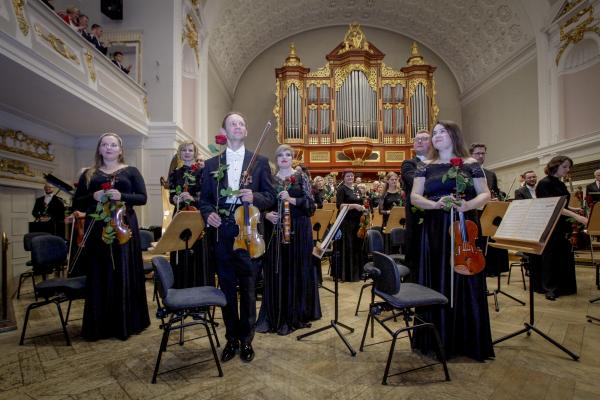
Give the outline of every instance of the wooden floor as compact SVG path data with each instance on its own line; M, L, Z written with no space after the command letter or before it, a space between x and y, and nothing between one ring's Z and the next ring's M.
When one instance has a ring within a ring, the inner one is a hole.
M589 298L600 295L594 284L594 270L590 267L578 267L579 295L562 297L553 303L536 294L536 326L582 357L577 363L537 334L517 336L496 346L496 360L480 363L464 359L453 360L449 365L452 382L444 382L441 366L436 366L405 375L392 377L388 386L380 385L389 343L372 346L352 357L332 329L298 342L295 334L288 336L257 334L254 343L256 358L251 364L244 364L237 358L223 365L224 377L219 378L212 362L160 376L154 386L150 382L161 334L155 315L155 304L151 303L152 326L142 334L125 341L111 340L89 343L78 337L81 321L76 319L69 326L74 341L71 347L66 347L61 333L28 341L24 346L18 346L20 330L0 335L0 398L5 399L266 399L555 399L600 399L600 325L589 324L584 316L589 313L600 316L600 302L590 305ZM528 318L528 309L501 295L499 312L495 312L490 300L493 338L517 331ZM363 311L355 318L354 309L361 283L343 283L341 287L340 321L357 329L346 337L358 351L366 315ZM163 369L173 368L183 363L211 356L205 339L188 343L183 347L171 346L163 359ZM57 317L48 306L33 313L29 333L44 333L59 327ZM405 338L397 349L392 368L418 366L421 360L411 352ZM321 300L325 317L312 327L322 326L332 317L333 296L322 289ZM509 294L528 300L516 270L511 285L503 287ZM14 303L18 320L22 325L23 310L33 297L28 293ZM81 317L82 301L74 307L73 318ZM376 341L387 339L382 329L376 328ZM488 286L496 288L496 280L488 277ZM217 330L223 340L223 326Z

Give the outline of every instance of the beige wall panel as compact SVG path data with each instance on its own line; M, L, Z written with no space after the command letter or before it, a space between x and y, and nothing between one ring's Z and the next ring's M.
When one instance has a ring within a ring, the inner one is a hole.
M572 139L592 133L600 131L600 78L600 62L597 63L587 68L574 73L562 75L559 79L559 84L562 89L562 106L564 118L564 123L562 127L561 137L567 139Z
M209 61L207 91L208 96L207 107L207 120L208 131L207 133L208 143L214 143L214 136L219 133L219 131L224 115L232 109L232 105L229 94L227 92L216 70L217 67L213 65L212 61Z

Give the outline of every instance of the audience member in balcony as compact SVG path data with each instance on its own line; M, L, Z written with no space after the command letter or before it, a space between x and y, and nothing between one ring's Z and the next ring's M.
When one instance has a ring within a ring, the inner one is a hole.
M113 53L113 57L112 62L124 72L124 73L129 74L131 69L131 65L130 65L126 67L122 64L123 58L123 53L119 51L117 51Z
M79 16L80 12L78 8L74 7L68 7L65 12L59 12L58 14L62 17L66 24L73 28L73 29L77 30L79 23Z
M91 34L87 31L89 24L89 18L86 14L81 14L79 17L79 23L77 27L77 32L82 35L85 39L89 41L91 36Z
M103 44L100 40L103 34L103 29L100 25L96 24L93 24L91 28L91 33L90 33L88 38L87 38L99 51L105 55L107 55L108 48L103 45Z

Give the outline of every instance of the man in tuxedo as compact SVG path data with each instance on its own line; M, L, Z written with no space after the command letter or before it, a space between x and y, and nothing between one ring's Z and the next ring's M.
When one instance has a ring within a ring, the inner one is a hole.
M431 145L431 140L430 133L426 130L419 130L414 139L413 149L415 153L415 157L404 161L401 167L401 177L406 200L405 205L406 216L405 255L406 262L411 272L409 277L412 282L417 282L419 266L420 241L422 226L419 221L422 216L420 211L413 212L410 197L416 170L418 164L426 159Z
M595 203L600 201L600 168L594 172L595 181L591 183L586 186L586 197L589 207L592 207Z
M96 24L93 24L91 28L91 33L87 36L88 41L94 45L99 51L105 55L107 55L107 51L108 51L107 47L104 47L101 41L100 40L103 34L103 29L100 25Z
M48 184L44 184L44 191L45 195L36 199L32 213L33 216L36 222L45 222L49 225L40 229L56 235L63 236L64 231L65 206L62 200L53 194L53 187Z
M126 67L122 64L123 60L123 53L119 51L117 51L113 53L113 58L112 62L124 72L125 74L129 74L131 69L131 65L130 65Z
M488 187L491 193L492 200L502 199L505 197L505 193L501 192L498 186L498 182L497 177L495 173L483 167L485 161L485 157L487 153L487 148L485 144L475 143L470 146L470 153L473 158L477 160L482 167L486 178Z
M535 186L537 182L537 176L535 172L531 170L525 172L522 176L524 177L524 185L518 189L515 190L515 200L528 199L536 198L535 191Z
M255 355L252 345L256 315L255 287L259 266L256 260L252 260L246 250L233 250L234 239L238 235L239 229L234 220L235 209L245 202L251 203L263 212L276 204L276 196L272 181L271 172L267 158L259 155L252 170L250 183L245 187L241 186L242 172L246 170L253 153L245 149L244 142L247 136L246 122L244 117L235 111L226 115L222 124L222 131L227 139L227 149L221 154L206 161L203 173L202 190L200 200L200 211L210 229L210 236L220 285L227 299L227 305L222 309L226 330L227 343L220 358L225 362L231 360L239 349L241 359L246 362L251 362ZM226 197L219 194L220 190L225 188L240 190L238 195ZM219 171L219 165L228 165L223 177L219 182L212 172ZM236 285L240 288L239 304L239 315Z

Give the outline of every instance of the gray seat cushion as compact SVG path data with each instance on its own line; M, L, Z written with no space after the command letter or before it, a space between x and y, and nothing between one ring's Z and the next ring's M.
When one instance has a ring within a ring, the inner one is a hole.
M189 308L208 306L217 306L224 307L227 303L224 293L219 289L209 286L204 286L202 287L196 287L180 289L169 289L166 296L163 300L165 306L171 310L177 310Z
M59 293L63 293L69 297L78 296L82 294L86 286L86 276L79 276L81 277L67 278L60 278L45 280L36 285L36 290L41 297L47 298Z
M376 289L375 288L375 293L391 305L397 308L408 308L417 307L446 304L449 300L443 295L436 291L418 284L406 283L402 283L400 290L398 293L391 295Z

